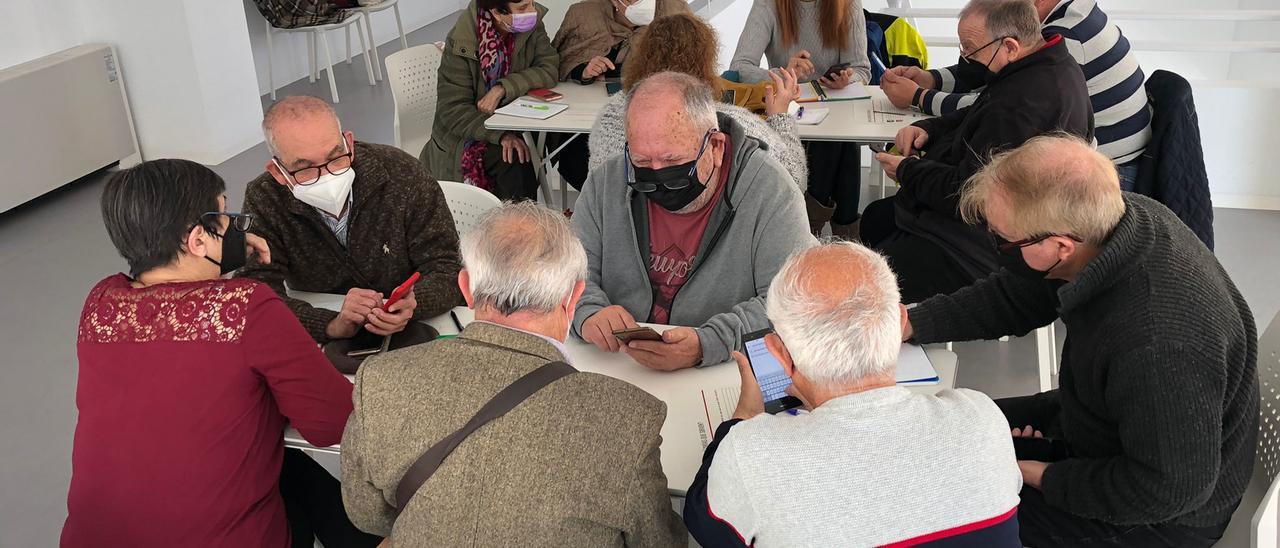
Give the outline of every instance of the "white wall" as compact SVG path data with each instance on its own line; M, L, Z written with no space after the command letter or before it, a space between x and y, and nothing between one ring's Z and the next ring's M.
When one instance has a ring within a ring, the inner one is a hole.
M307 65L308 51L307 44L302 33L277 34L273 35L275 82L276 88L308 76L309 71ZM409 33L447 16L468 5L469 0L400 0L399 6L405 31ZM258 95L265 95L271 92L268 77L267 50L264 20L251 0L243 0L243 7L253 56L257 70ZM389 9L373 14L372 23L375 43L382 44L399 39L392 10ZM335 60L347 58L343 31L328 32L330 50ZM360 55L359 34L352 27L352 41L353 55ZM323 65L323 50L319 49L318 55ZM354 62L362 63L362 57ZM418 45L411 41L409 46ZM235 2L218 2L228 4Z
M254 82L253 65L242 11L238 4L200 0L136 0L128 2L102 2L98 0L10 0L0 3L0 19L7 23L6 47L0 50L0 66L14 65L82 43L103 42L116 45L144 158L182 157L208 164L217 164L261 141L258 129L261 113Z
M1280 209L1280 185L1276 185L1268 158L1280 145L1280 54L1211 54L1138 51L1137 56L1147 75L1161 69L1181 74L1193 83L1206 162L1215 205L1225 207ZM1191 41L1276 40L1280 33L1280 22L1177 22L1116 20L1125 35L1134 41ZM1238 9L1276 9L1280 4L1273 0L1102 0L1104 9L1143 10ZM725 67L743 26L751 0L717 0L717 5L729 1L729 7L710 19L721 38L720 64ZM918 28L926 38L954 38L956 21L952 19L918 19ZM931 66L944 66L956 63L958 52L955 48L929 48ZM965 0L914 0L910 2L912 8L961 8ZM882 9L888 4L883 0L871 0L865 5L872 10Z

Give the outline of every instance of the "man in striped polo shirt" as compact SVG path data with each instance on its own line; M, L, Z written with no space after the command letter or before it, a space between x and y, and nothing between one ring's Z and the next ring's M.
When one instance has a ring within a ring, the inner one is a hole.
M1131 191L1136 175L1140 157L1151 136L1151 115L1143 85L1145 76L1125 36L1093 0L1034 0L1045 35L1060 34L1067 45L1067 49L1081 66L1085 76L1094 112L1096 128L1095 133L1099 151L1109 157L1119 168L1122 187ZM882 88L893 103L900 108L913 106L928 114L941 115L968 106L974 102L983 83L983 74L966 74L959 65L926 72L916 67L895 67L882 80Z

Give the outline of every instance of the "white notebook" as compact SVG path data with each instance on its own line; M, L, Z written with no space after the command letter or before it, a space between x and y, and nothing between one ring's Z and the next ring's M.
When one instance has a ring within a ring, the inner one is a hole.
M521 97L509 104L496 110L494 114L500 114L524 118L543 120L547 119L569 108L568 105L542 102L528 99Z

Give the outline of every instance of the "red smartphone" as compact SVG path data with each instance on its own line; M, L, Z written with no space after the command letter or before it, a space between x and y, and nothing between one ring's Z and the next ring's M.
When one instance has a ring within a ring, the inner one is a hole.
M532 89L527 94L542 101L551 102L562 99L563 95L550 89L542 88Z
M406 295L411 289L414 284L419 280L421 276L420 272L414 272L408 279L399 286L395 288L390 296L384 303L380 309L387 310L395 303Z

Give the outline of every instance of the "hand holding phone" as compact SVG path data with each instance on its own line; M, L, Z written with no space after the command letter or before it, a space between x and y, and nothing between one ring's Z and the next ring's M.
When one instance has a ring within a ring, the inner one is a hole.
M851 63L846 62L835 64L828 68L824 75L828 79L833 79L839 75L843 71L852 67Z
M640 340L663 342L662 335L649 327L637 327L635 328L617 330L611 331L614 336L624 343Z
M404 282L393 290L392 294L389 297L379 308L385 311L389 311L390 307L406 295L413 287L415 283L419 280L421 276L420 272L413 272L413 274Z
M754 375L762 393L765 411L772 414L799 407L803 404L798 398L788 395L785 390L792 384L790 377L786 374L777 358L767 348L765 337L773 332L771 328L744 335L744 349Z

